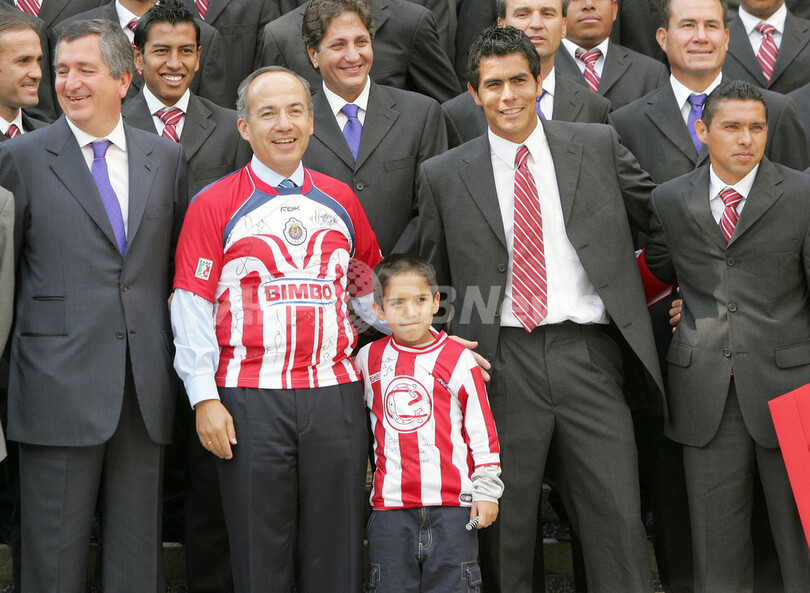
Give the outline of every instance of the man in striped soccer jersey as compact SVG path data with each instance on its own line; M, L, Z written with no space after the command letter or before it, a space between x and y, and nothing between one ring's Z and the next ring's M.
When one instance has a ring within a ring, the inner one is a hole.
M463 593L480 590L481 580L476 532L471 527L486 528L497 518L499 498L504 488L500 478L499 444L481 372L471 352L445 334L432 331L431 324L440 304L433 266L417 256L398 254L386 257L374 270L374 309L379 319L386 321L394 334L363 347L355 361L363 376L374 441L375 469L371 501L374 511L367 528L370 568L368 593L398 593L415 590L424 593Z
M220 458L217 469L230 542L235 593L273 593L289 590L295 566L298 592L361 591L364 497L368 437L361 382L350 356L357 338L349 308L372 323L371 271L381 258L377 240L355 195L346 184L303 167L300 161L313 131L312 101L306 81L283 68L273 66L254 71L239 87L237 106L239 131L255 152L250 164L202 190L193 201L178 244L172 318L177 353L175 365L195 409L198 435L204 447Z

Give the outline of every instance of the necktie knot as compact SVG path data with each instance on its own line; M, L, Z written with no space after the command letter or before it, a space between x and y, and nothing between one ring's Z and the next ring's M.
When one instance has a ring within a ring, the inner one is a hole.
M737 191L730 187L728 187L720 192L720 196L724 203L726 207L736 209L738 205L742 199L742 197Z
M588 51L586 51L582 48L578 48L575 53L576 57L587 64L593 64L602 56L602 52L599 48L595 48Z
M111 144L110 140L99 140L101 141L92 142L91 145L94 155L94 160L99 160L104 159L107 151Z
M134 18L128 22L126 26L126 27L134 33L136 28L139 21L139 18Z
M291 179L287 178L282 181L277 187L279 189L291 189L297 187L297 186Z
M699 94L693 94L688 97L688 101L693 108L698 109L702 111L703 106L707 98L707 94L703 93Z
M517 151L515 160L517 168L520 168L526 166L529 154L528 148L524 145L521 145Z
M346 104L340 111L349 119L358 119L359 106L353 104Z
M183 112L180 108L176 107L168 107L162 109L157 112L157 115L165 125L176 125L183 116Z
M209 0L194 0L197 7L201 17L204 20L207 13L208 6L209 4Z
M755 29L759 32L764 36L772 36L776 32L776 28L772 25L768 24L764 22L760 22L760 23L756 25Z
M10 139L20 135L20 131L18 127L14 124L13 123L9 125L9 126L6 133L6 136Z
M30 15L37 17L40 11L41 5L41 0L17 0L16 5L20 10Z

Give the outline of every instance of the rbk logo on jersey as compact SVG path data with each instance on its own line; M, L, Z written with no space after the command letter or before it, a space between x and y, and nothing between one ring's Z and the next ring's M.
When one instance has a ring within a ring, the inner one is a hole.
M327 305L336 302L334 287L329 281L315 281L308 279L280 278L264 285L265 297L268 305L310 304Z

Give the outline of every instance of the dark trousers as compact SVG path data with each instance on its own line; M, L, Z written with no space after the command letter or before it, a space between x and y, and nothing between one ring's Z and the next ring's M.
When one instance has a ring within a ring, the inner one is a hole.
M466 530L465 525L469 521L470 509L461 507L423 507L419 508L376 511L372 513L367 526L367 537L369 545L369 572L368 593L481 593L481 575L477 560L478 554L477 530Z
M517 328L501 328L498 353L493 368L489 396L499 435L504 487L498 522L480 533L484 591L503 593L530 593L533 589L533 559L535 555L537 519L544 469L550 449L558 472L560 491L571 521L582 542L588 590L592 593L649 593L653 587L645 534L640 515L636 453L631 416L622 391L622 362L620 350L602 326L567 324L542 326L529 333Z
M367 505L365 498L365 478L368 460L368 432L362 384L357 382L337 386L292 390L221 388L220 393L223 404L233 416L237 441L232 460L218 460L218 474L231 551L235 591L239 593L287 593L294 578L297 593L360 593L362 585L363 524Z

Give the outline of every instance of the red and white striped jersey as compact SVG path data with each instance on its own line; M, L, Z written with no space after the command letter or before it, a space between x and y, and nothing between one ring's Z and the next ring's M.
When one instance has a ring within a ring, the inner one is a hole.
M499 464L499 443L480 368L469 351L441 332L431 344L416 348L404 346L390 336L363 347L355 360L364 380L366 405L369 409L374 440L375 470L370 502L375 510L437 506L471 506L473 489L471 477L475 468Z
M356 197L348 186L330 177L305 169L304 184L297 188L275 188L259 180L249 165L202 190L188 209L177 246L175 288L188 290L214 303L216 333L221 355L215 378L218 386L285 389L327 386L359 380L350 355L357 339L349 314L348 297L360 297L371 293L371 271L381 258L376 238Z

